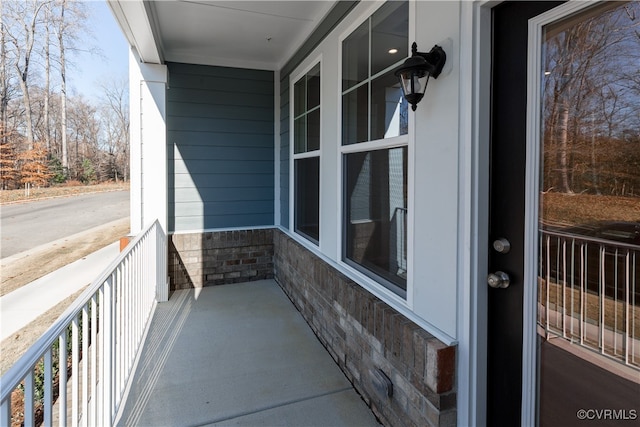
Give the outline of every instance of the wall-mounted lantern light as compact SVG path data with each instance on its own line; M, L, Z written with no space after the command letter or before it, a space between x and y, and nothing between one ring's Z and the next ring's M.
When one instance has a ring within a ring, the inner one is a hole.
M427 53L417 51L417 45L414 41L412 45L412 55L395 71L395 75L399 78L405 98L412 106L412 110L415 111L417 105L423 97L425 92L429 77L437 78L440 74L446 61L446 55L444 51L440 46L436 45Z

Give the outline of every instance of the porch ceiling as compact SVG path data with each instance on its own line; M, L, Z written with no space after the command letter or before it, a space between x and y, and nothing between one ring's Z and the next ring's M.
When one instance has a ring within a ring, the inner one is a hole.
M168 1L144 1L110 0L109 3L130 44L136 48L143 61L152 63L175 62L275 70L281 68L312 32L336 2L322 0L318 1L296 0L274 1L267 0L249 1L236 0L232 1L182 0Z

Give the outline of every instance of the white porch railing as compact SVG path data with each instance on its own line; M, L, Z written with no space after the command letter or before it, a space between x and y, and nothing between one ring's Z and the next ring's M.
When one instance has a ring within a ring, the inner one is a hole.
M585 347L635 368L640 369L640 246L546 230L540 230L540 256L538 292L538 324L549 334L565 338L575 344Z
M12 392L20 393L15 402L24 401L24 427L42 423L46 426L58 425L107 426L112 425L123 396L149 320L156 302L167 299L167 237L157 220L142 231L113 262L56 321L48 330L1 379L0 426L10 426L12 422Z

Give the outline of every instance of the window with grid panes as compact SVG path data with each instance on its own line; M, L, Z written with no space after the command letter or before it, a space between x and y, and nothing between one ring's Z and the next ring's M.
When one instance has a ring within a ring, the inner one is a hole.
M343 261L400 295L406 298L407 278L407 207L408 105L393 71L408 57L408 2L389 1L383 5L342 41L342 140L341 151L343 159Z
M318 63L294 84L293 89L294 106L293 111L293 154L294 194L294 231L317 244L319 240L320 150L320 115L321 111L320 98L320 64Z

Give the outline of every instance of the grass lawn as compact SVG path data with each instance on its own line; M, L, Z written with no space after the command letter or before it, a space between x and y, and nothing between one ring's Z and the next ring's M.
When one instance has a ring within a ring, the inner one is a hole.
M540 210L544 222L556 225L570 225L585 224L600 221L617 221L640 222L640 197L607 196L603 195L579 194L571 194L551 193L541 194L541 203Z

